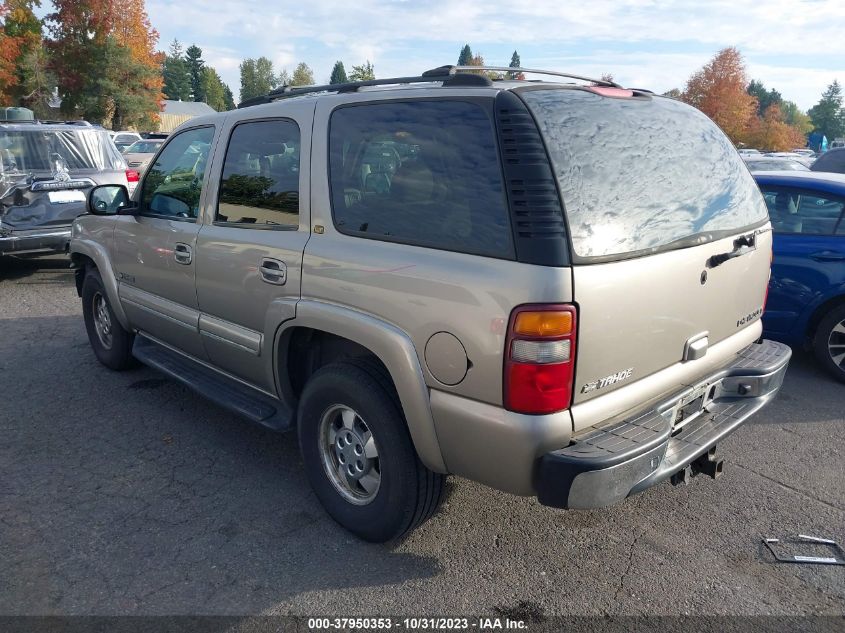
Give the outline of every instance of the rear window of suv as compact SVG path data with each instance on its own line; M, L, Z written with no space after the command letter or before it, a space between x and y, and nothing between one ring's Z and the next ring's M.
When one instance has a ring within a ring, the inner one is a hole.
M579 257L603 260L644 254L714 240L767 221L767 211L762 196L729 139L705 115L691 107L671 99L658 97L608 98L583 90L557 89L522 90L520 95L534 114L545 139L563 199L575 254Z
M116 170L125 169L125 165L121 157L113 147L105 131L96 129L76 129L70 130L40 129L33 125L33 130L8 130L0 131L0 155L4 171L17 172L40 171L53 171L56 167L56 161L61 161L68 170Z

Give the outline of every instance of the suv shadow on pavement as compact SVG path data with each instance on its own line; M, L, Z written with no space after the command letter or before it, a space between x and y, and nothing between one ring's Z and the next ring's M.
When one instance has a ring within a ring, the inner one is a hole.
M65 255L27 258L23 257L0 256L0 280L26 280L19 283L50 284L65 285L73 283L73 271L70 267L70 259ZM29 280L38 273L44 274L36 280Z
M435 558L397 552L357 540L324 515L304 476L295 434L280 435L252 426L145 367L118 375L103 368L92 354L79 349L82 324L77 316L4 319L0 367L6 370L0 467L0 558L5 562L0 573L0 613L127 614L219 613L267 613L301 593L396 585L440 574ZM29 345L34 332L49 333L49 339Z

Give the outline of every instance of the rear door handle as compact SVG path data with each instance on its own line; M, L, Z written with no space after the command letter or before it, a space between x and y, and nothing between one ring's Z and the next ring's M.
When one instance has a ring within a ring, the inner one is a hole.
M286 282L286 264L282 261L270 258L262 258L259 268L262 278L266 283L277 285L284 285Z
M183 243L176 243L174 251L174 257L177 263L188 265L192 263L192 249L190 245Z
M841 253L833 251L819 251L809 255L810 258L816 261L826 262L841 261L845 260L845 253Z

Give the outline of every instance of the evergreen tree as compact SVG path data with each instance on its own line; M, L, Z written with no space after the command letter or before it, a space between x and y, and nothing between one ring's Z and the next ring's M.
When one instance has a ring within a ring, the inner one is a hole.
M807 112L812 120L815 131L825 135L829 141L845 136L845 111L843 104L842 88L838 81L834 80L823 93L820 101Z
M465 44L461 50L459 56L457 64L459 66L464 66L471 65L473 58L473 54L469 44Z
M329 82L331 84L335 84L346 83L348 80L343 63L342 61L337 61L334 66L331 75Z
M224 95L226 110L234 110L236 107L233 94L231 90L228 85L224 84Z
M747 89L748 94L757 98L758 104L758 115L762 117L771 105L776 105L782 110L783 99L781 93L774 89L767 90L762 82L757 80L751 80Z
M460 51L459 56L457 63L458 66L466 66L471 65L474 57L471 48L469 44L465 44Z
M515 50L512 55L509 65L510 68L517 68L521 67L521 62L520 57L517 51ZM521 78L522 73L510 72L506 75L510 79L517 79Z
M186 101L190 100L191 90L191 76L184 55L181 45L175 38L170 46L169 51L165 58L163 68L163 81L164 79L163 91L166 99L180 101Z
M192 101L206 101L206 96L204 90L204 73L205 63L202 59L202 49L193 44L185 50L185 61L190 78L191 94Z

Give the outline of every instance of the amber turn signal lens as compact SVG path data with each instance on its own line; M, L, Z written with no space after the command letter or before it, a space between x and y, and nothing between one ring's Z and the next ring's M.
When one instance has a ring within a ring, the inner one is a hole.
M518 312L514 325L514 333L523 336L552 337L568 335L572 332L573 319L570 311L546 311L530 312Z

